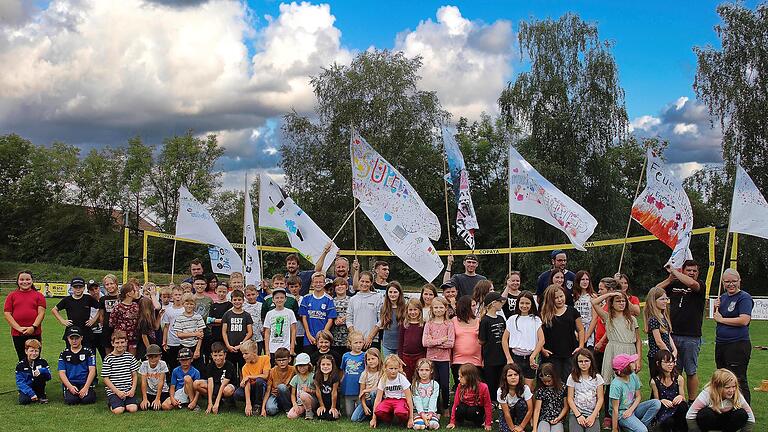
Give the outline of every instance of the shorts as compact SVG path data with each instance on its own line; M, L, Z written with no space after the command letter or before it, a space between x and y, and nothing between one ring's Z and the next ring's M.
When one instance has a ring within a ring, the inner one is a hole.
M138 400L135 396L131 397L127 397L124 399L119 398L116 394L112 394L107 397L107 403L110 409L114 409L122 407L126 407L128 405L137 405L139 404Z
M530 355L522 356L512 353L513 360L515 364L516 364L521 368L524 379L536 379L536 371L531 368L529 358L530 360Z
M186 404L190 401L189 397L185 392L185 391L184 387L180 387L182 388L177 389L174 394L174 398L181 404Z
M702 342L701 337L682 336L674 335L673 333L672 338L678 352L677 363L677 368L679 372L685 372L688 376L697 374L698 363L698 359Z
M164 401L169 398L169 393L167 392L161 392L160 397L161 404ZM147 393L147 398L150 402L154 401L157 395L155 394Z

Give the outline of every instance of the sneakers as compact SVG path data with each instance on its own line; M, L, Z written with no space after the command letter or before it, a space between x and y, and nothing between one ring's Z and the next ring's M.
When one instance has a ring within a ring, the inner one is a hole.
M50 401L46 398L41 398L40 400L39 398L39 403L42 404L46 404Z

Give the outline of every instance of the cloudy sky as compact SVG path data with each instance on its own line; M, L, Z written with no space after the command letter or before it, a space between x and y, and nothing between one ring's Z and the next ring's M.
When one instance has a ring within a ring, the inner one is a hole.
M300 3L247 0L56 0L50 1L0 0L0 134L15 132L43 145L58 139L87 149L109 145L118 146L137 134L154 144L164 137L191 129L198 133L216 132L226 151L221 166L226 187L241 185L243 170L272 169L279 163L280 115L291 109L308 114L315 103L307 78L333 62L346 63L357 53L373 47L399 50L410 56L421 55L424 59L422 88L436 91L445 108L455 116L477 118L481 112L498 113L495 102L504 86L526 67L515 39L520 20L561 16L569 10L598 24L601 38L612 40L633 129L639 135L659 136L671 142L666 156L682 177L704 164L720 162L720 130L711 128L706 109L696 101L692 86L697 61L691 47L718 43L713 27L718 21L713 1L681 2L548 1L544 2L480 1L407 1Z

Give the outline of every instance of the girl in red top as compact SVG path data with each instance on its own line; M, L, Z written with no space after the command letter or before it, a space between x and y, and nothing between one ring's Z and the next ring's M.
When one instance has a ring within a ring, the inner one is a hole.
M7 295L4 305L4 317L9 324L14 345L19 361L26 359L25 348L25 342L30 339L41 340L41 324L45 315L46 307L45 297L34 288L31 271L22 271L17 274L17 289Z
M490 431L492 422L492 406L489 391L487 385L481 381L479 371L475 365L468 363L462 365L459 370L459 384L456 390L451 416L447 429L454 429L457 425L466 421L477 427L483 424L486 431Z
M109 324L115 331L120 330L125 332L128 343L128 351L132 354L136 355L137 343L137 330L139 314L139 304L136 300L139 294L138 286L134 281L129 281L120 289L119 298L120 302L116 304L110 316Z
M399 338L397 351L404 364L404 373L406 377L412 377L415 373L418 360L426 357L426 349L422 342L424 328L422 308L419 299L413 298L408 301L406 308L406 317L399 329Z

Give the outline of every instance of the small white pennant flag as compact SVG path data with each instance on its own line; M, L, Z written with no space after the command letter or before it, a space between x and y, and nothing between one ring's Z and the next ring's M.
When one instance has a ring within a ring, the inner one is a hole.
M252 206L248 189L246 189L244 207L245 214L244 219L245 255L245 259L243 272L246 285L255 285L258 287L261 283L261 271L258 251L257 248L258 245L256 235Z
M760 192L751 178L741 166L737 164L735 184L732 202L730 221L730 232L746 234L768 239L768 203L765 198Z

